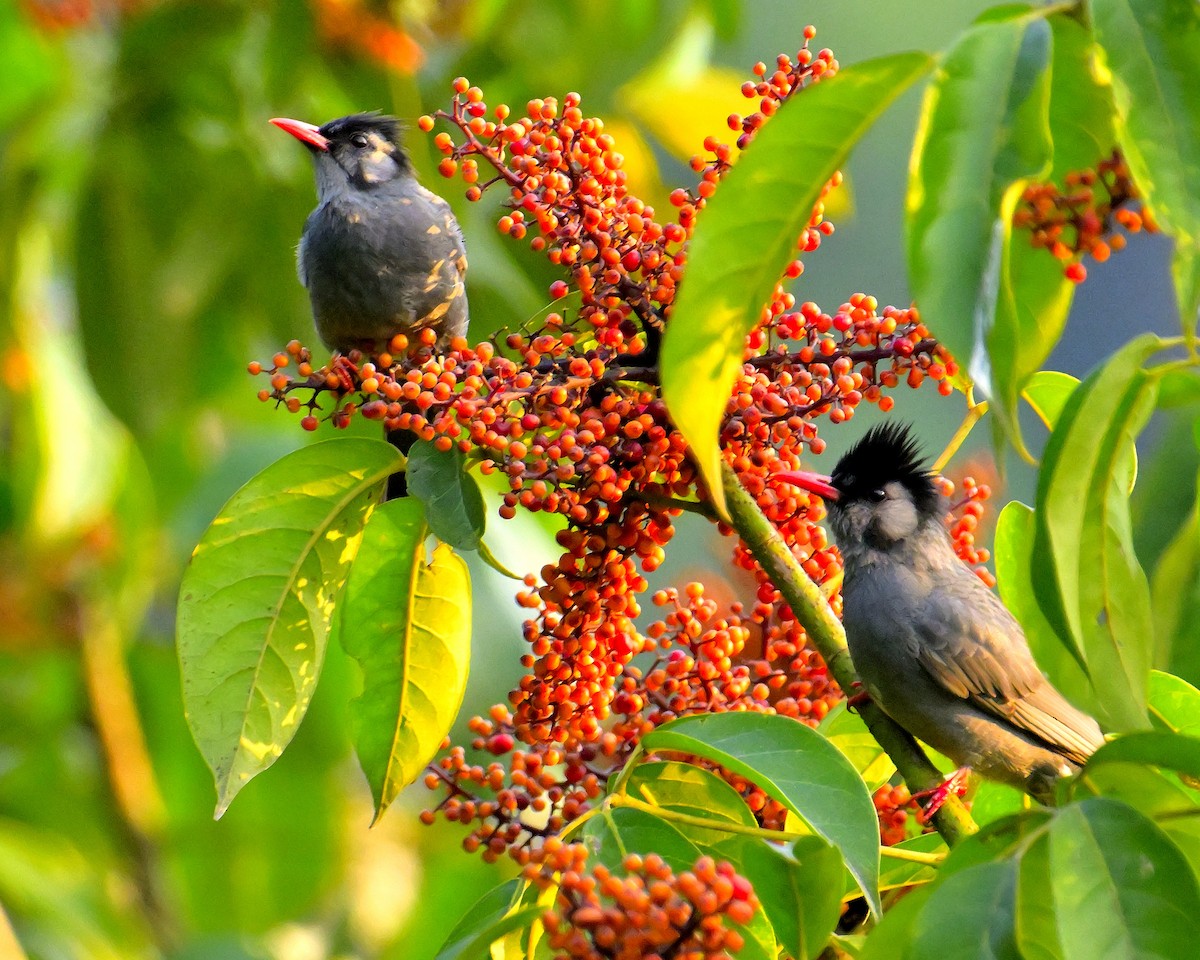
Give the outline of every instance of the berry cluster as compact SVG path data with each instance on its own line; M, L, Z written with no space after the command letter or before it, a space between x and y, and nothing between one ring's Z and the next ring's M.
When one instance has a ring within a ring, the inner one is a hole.
M759 905L748 881L737 874L729 863L702 856L691 869L676 874L658 855L628 855L621 864L623 876L597 864L590 873L584 870L583 851L578 847L564 847L558 870L558 894L554 910L547 911L541 919L556 960L639 960L652 957L680 960L726 960L740 951L745 940L729 923L747 924ZM547 885L553 882L542 873L532 875Z
M1027 186L1012 219L1014 228L1029 230L1033 247L1047 249L1054 257L1066 264L1065 277L1076 283L1082 282L1088 274L1081 258L1087 253L1098 263L1105 262L1111 254L1124 248L1127 239L1115 229L1118 225L1129 232L1137 232L1144 228L1155 232L1157 228L1148 210L1135 211L1128 207L1140 197L1122 154L1116 149L1111 156L1103 160L1093 169L1067 173L1063 190L1050 181Z
M991 497L991 487L985 484L978 484L972 476L965 476L962 481L962 496L951 507L946 519L957 556L969 565L974 566L976 575L990 588L996 585L995 577L983 566L990 560L990 551L976 546L976 532L985 512L984 502ZM948 499L954 496L955 484L943 476L939 481L943 495ZM962 516L954 517L960 510Z
M879 820L881 845L892 846L908 838L910 818L908 808L915 804L906 786L902 784L895 786L885 784L875 791L872 798Z

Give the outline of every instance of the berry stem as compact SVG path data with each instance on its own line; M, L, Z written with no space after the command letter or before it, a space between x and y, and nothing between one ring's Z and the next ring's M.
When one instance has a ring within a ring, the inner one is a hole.
M722 478L731 524L792 609L811 642L843 690L850 689L859 681L848 651L841 622L835 616L819 586L805 573L794 555L750 495L742 486L733 468L722 461ZM873 701L861 705L860 714L872 735L892 760L912 792L935 788L945 779L912 737L883 713ZM935 815L934 825L950 847L979 829L960 800L952 796Z
M976 402L974 398L973 387L968 387L966 392L967 406L967 411L963 421L945 448L930 469L931 473L937 474L942 472L949 461L959 449L975 425L988 410L988 401L982 401ZM1031 461L1031 465L1036 465L1036 461Z

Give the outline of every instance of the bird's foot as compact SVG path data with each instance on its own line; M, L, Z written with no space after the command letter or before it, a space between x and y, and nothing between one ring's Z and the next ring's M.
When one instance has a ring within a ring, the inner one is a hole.
M923 824L927 823L948 799L952 794L960 797L966 792L971 771L971 767L961 767L955 771L939 786L913 794L910 799L919 800L928 799L921 811L917 816L918 823Z
M357 366L347 357L343 355L332 356L329 366L330 371L338 378L345 392L352 392L356 387L357 379L359 371Z
M863 687L861 681L854 681L851 688L857 691L847 697L846 701L847 709L857 712L857 708L871 699L869 694Z

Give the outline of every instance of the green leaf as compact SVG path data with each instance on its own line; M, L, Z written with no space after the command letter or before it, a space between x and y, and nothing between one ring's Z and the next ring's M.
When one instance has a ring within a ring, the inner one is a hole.
M621 867L622 860L629 854L657 854L676 872L692 869L703 852L672 823L649 812L628 807L607 808L586 822L582 832L587 839L597 860L616 873L624 873Z
M1034 547L1036 535L1036 516L1032 509L1018 501L1010 501L1001 511L996 524L993 553L999 590L1002 600L1019 622L1039 667L1047 674L1054 686L1079 708L1092 715L1098 711L1095 693L1084 667L1047 620L1037 602L1032 576Z
M1050 885L1049 838L1046 834L1035 838L1020 857L1017 882L1016 913L1016 932L1018 945L1024 960L1061 960L1061 952Z
M1134 440L1154 408L1156 381L1141 368L1145 360L1163 346L1157 337L1145 334L1121 349L1071 393L1047 446L1039 476L1032 575L1037 602L1051 625L1085 665L1095 689L1103 723L1119 730L1146 726L1145 693L1152 636L1148 583L1133 551L1128 500L1136 468Z
M1050 892L1061 955L1068 960L1092 960L1096 958L1180 958L1194 955L1200 908L1200 888L1184 857L1158 826L1125 804L1103 798L1092 798L1063 808L1050 824L1047 862Z
M628 795L671 811L695 817L700 817L741 827L757 827L758 823L740 793L728 783L713 772L691 764L669 761L639 763L626 782L625 791ZM681 824L675 824L688 839L710 853L714 846L729 840L734 835L726 831Z
M182 675L185 712L195 740L214 775L218 794L217 817L248 781L274 763L294 735L306 711L321 671L334 605L361 542L363 526L384 491L386 478L402 461L397 451L383 441L349 438L316 443L285 456L254 477L228 501L196 547L181 586L177 617L177 645Z
M1098 52L1092 32L1070 12L1053 15L1049 20L1053 36L1049 124L1053 140L1053 160L1049 178L1064 187L1066 174L1095 167L1097 162L1108 157L1117 144L1111 76L1098 65ZM1046 251L1041 255L1053 260Z
M439 544L427 563L425 542L427 530L421 501L407 496L379 506L366 528L339 607L337 634L342 647L361 667L364 690L351 704L357 756L368 780L375 803L375 823L404 787L417 780L451 728L464 697L470 659L471 621L470 577L466 564L446 543Z
M880 909L878 894L879 855L878 822L870 793L848 759L821 735L802 724L781 715L739 713L688 716L673 720L644 736L641 746L648 751L670 750L704 757L747 778L802 819L816 833L839 848L847 866L878 916Z
M1200 690L1177 676L1156 670L1151 671L1148 690L1149 712L1155 727L1177 733L1200 737Z
M510 880L482 897L452 930L445 944L437 954L435 960L481 960L488 956L491 944L513 931L529 925L545 911L539 904L520 907L520 880Z
M1200 739L1182 734L1145 731L1125 734L1102 745L1088 760L1086 769L1090 770L1106 763L1121 762L1147 764L1174 771L1196 778L1200 778Z
M820 723L818 730L847 757L864 781L868 789L873 791L888 781L895 772L895 765L869 731L859 715L850 710L841 702Z
M723 512L724 499L718 473L719 458L718 429L741 363L747 335L756 325L826 183L881 113L931 66L928 55L908 53L855 64L791 99L763 129L705 207L688 250L688 269L665 334L661 360L663 394L676 424L686 437L715 501Z
M1028 381L1023 391L1023 396L1048 429L1053 430L1068 400L1079 383L1078 379L1067 374L1056 371L1047 371L1036 372Z
M1014 929L1017 872L1018 866L1016 860L1006 859L998 862L979 863L959 871L938 883L912 927L910 944L904 955L907 960L944 960L951 957L969 957L975 960L1021 960Z
M1039 16L981 23L967 30L946 54L925 98L913 153L907 201L907 256L914 299L930 329L990 397L994 392L986 358L972 354L995 314L1002 246L1011 231L1011 214L1022 180L1047 170L1050 159L1048 66L1051 47L1050 27Z
M794 960L811 960L821 953L836 925L840 914L842 858L837 849L817 837L803 837L794 843L790 851L784 851L763 840L744 843L737 871L750 881L779 942Z
M898 960L905 957L905 947L909 942L915 925L931 894L932 887L927 885L913 891L888 910L880 922L868 935L859 960Z
M1089 10L1095 36L1112 77L1118 138L1134 179L1159 224L1175 238L1173 274L1185 336L1193 336L1200 304L1200 101L1195 94L1200 82L1200 15L1193 0L1091 0Z
M431 530L440 541L460 550L478 550L485 530L486 517L482 495L474 477L465 470L463 454L456 448L442 452L431 442L417 441L410 451L406 468L408 488L411 494L425 504L425 516Z
M1174 672L1191 678L1200 678L1200 508L1194 507L1174 537L1160 556L1151 581L1151 593L1156 649L1155 661L1168 667Z

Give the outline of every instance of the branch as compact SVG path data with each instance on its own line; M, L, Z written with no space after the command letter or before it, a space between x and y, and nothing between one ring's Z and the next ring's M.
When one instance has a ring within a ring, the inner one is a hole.
M732 468L722 459L722 481L732 525L797 616L811 642L843 690L851 690L858 681L846 644L842 625L832 612L820 587L807 576L786 544L741 484ZM867 701L860 709L860 714L872 735L892 760L913 794L935 788L945 780L911 735L896 724L873 702ZM947 844L951 846L979 829L958 797L951 797L933 816L933 823Z

